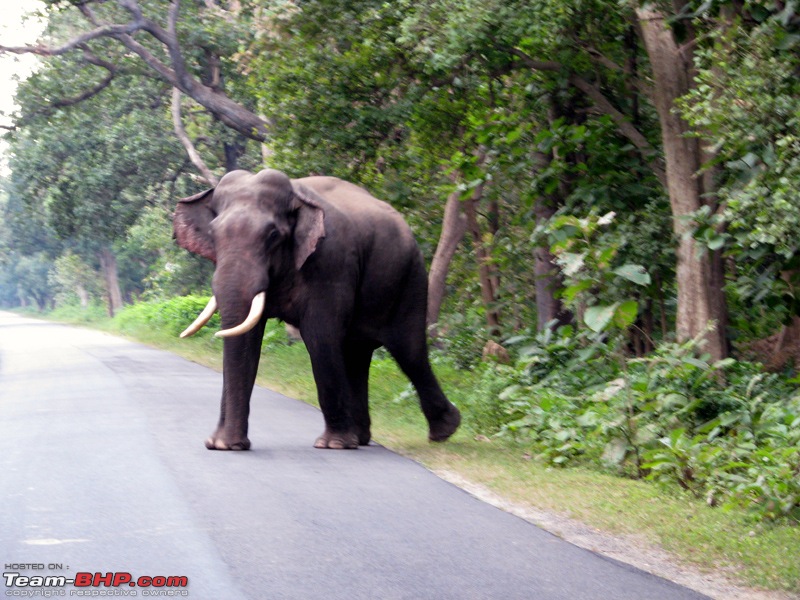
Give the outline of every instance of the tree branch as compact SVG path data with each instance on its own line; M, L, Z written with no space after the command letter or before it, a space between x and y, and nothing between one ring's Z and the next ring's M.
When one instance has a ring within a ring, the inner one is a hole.
M78 104L98 94L108 87L120 70L113 64L94 55L87 46L81 46L84 55L83 60L87 63L104 68L108 73L100 82L76 96L52 100L43 109L31 112L20 119L12 126L4 128L12 131L27 124L38 116L51 114L56 109Z
M85 45L82 49L84 54L84 60L89 63L105 69L108 73L103 80L91 88L76 96L68 98L52 101L51 106L55 108L59 108L67 106L75 105L96 95L109 86L111 82L118 73L118 68L113 64L98 57L92 53Z
M251 139L263 142L268 138L268 122L222 93L201 83L189 72L180 49L177 32L180 8L180 0L171 0L168 15L168 30L164 30L159 24L145 17L137 0L117 0L117 4L129 12L134 21L123 25L101 23L86 3L77 4L77 8L94 27L92 31L80 35L55 49L40 45L19 47L0 47L0 53L9 52L20 54L29 53L45 56L58 56L82 47L88 42L102 37L115 39L135 54L152 70L172 86L176 87L202 105L224 124ZM161 43L169 53L169 65L133 38L132 34L139 31L146 32ZM93 89L86 92L86 98L96 93L100 89Z
M602 92L599 87L574 74L568 74L568 82L587 96L599 112L608 116L614 121L621 135L628 139L638 150L662 185L666 186L666 173L657 152L642 134L622 112L618 110ZM560 63L553 61L537 61L518 48L508 48L509 52L520 59L525 66L537 71L561 72L564 68Z
M53 48L49 48L41 45L30 46L32 45L14 47L0 46L0 54L4 53L25 54L33 54L43 56L57 56L65 54L75 49L80 47L90 41L102 37L107 37L122 34L131 34L144 28L145 23L141 22L132 22L124 25L104 25L77 37L67 42L64 45Z
M191 161L200 172L209 185L214 187L218 184L218 179L208 167L205 163L189 137L183 125L181 115L181 91L173 86L171 110L175 134L183 145Z
M616 71L630 76L630 73L624 68L613 61L594 48L588 45L582 44L583 48L594 61L610 70ZM639 92L652 99L654 91L650 85L636 77L630 77L631 83Z
M507 49L511 54L520 58L523 64L533 70L540 71L558 72L563 70L563 66L561 63L554 61L539 61L534 59L529 55L520 49L511 47Z
M630 121L626 116L613 105L597 86L576 75L570 75L569 80L570 84L581 91L590 99L597 110L611 118L616 125L620 133L636 147L660 182L666 187L666 173L657 152L643 135Z

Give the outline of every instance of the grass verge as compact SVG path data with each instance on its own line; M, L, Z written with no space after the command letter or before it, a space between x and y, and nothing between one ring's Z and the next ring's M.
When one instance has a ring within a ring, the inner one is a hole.
M747 586L786 592L800 599L800 528L781 523L755 523L744 511L722 511L688 496L664 491L655 485L579 468L556 469L531 460L524 445L499 437L491 440L476 434L467 417L460 431L446 444L428 444L425 424L410 386L392 360L378 353L371 370L370 397L374 439L378 442L435 470L450 472L487 489L517 505L566 516L612 534L632 536L658 546L674 555L679 561L711 574L724 574ZM279 329L268 329L266 338L279 343L267 343L259 372L259 384L307 402L316 403L316 394L308 356L303 345L283 343ZM93 318L90 325L176 353L201 364L221 370L221 341L206 334L179 341L172 331L139 325L134 321ZM433 365L446 391L457 405L468 397L478 384L474 375L442 363ZM54 314L54 319L76 322L72 315Z

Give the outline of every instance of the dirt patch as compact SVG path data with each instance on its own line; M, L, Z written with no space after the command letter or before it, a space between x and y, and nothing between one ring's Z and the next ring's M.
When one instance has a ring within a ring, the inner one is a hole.
M741 344L736 350L736 354L746 360L762 363L768 371L780 371L787 368L800 370L800 318L795 317L790 325L784 327L778 332L768 337Z
M612 535L590 527L576 520L560 515L539 510L532 507L511 502L479 484L475 484L456 473L445 470L433 470L438 476L483 501L523 519L577 546L617 560L699 592L718 600L800 600L800 595L751 589L736 584L733 577L726 577L725 573L707 573L681 563L676 557L650 543L632 536Z

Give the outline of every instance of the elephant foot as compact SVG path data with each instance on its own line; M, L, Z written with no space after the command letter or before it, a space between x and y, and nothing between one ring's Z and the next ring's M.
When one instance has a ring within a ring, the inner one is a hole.
M212 450L225 450L242 451L249 450L251 446L251 442L245 437L237 439L231 440L226 439L222 434L214 434L205 441L206 448Z
M332 432L326 429L324 433L314 442L314 447L320 449L357 449L360 443L359 436L351 432Z
M452 403L445 412L437 419L429 423L429 440L433 442L442 442L448 439L459 427L461 420L461 416L460 412Z

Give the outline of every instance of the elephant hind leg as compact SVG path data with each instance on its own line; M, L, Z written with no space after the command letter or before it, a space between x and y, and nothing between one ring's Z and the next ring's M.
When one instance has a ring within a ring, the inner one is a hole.
M461 420L460 412L446 397L439 384L429 362L426 326L427 286L427 276L420 255L411 266L396 303L396 310L391 323L381 334L382 342L414 386L418 394L421 408L429 424L429 440L434 441L443 441L449 438L459 427Z
M460 411L447 399L438 382L429 362L427 344L423 328L415 334L407 332L399 333L385 345L402 370L413 384L418 394L421 408L429 424L429 439L435 442L446 441L458 428L461 421Z

